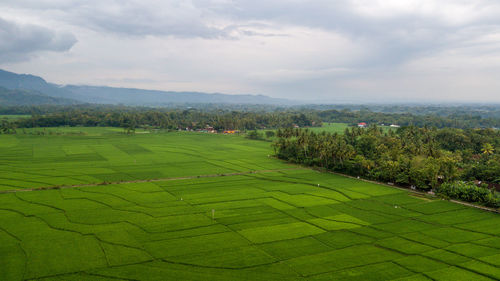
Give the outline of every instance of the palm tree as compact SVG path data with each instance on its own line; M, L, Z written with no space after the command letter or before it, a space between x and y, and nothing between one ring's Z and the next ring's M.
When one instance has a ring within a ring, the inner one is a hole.
M485 143L482 148L482 153L486 155L490 155L493 154L495 149L493 147L490 143Z

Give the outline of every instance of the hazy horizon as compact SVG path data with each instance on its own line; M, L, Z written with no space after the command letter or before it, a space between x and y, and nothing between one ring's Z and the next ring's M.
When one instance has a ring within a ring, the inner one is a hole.
M55 84L81 84L172 91L193 91L214 93L263 95L306 102L431 103L500 103L500 67L500 2L484 0L466 1L395 1L342 0L338 1L224 1L159 1L5 0L0 3L0 68L8 71L37 75Z

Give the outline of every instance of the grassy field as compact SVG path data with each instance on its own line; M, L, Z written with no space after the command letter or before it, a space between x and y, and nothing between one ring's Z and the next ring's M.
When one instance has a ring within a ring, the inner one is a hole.
M268 142L252 141L236 136L189 133L144 133L128 136L109 128L59 129L59 134L41 136L33 135L0 135L0 235L0 280L354 280L500 280L500 217L495 214L444 201L413 195L406 191L289 165L269 157L273 153ZM86 184L67 188L27 191L31 188ZM126 181L113 184L98 183Z

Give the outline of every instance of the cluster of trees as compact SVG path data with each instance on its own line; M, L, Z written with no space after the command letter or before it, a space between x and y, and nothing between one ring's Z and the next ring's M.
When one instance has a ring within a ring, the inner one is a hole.
M500 208L500 193L496 192L492 190L488 189L487 185L478 185L472 182L454 182L452 183L444 183L436 188L436 193L440 194L445 197L455 199L472 202L477 202L490 207L496 208Z
M500 131L491 129L452 129L420 128L413 126L399 128L397 131L390 130L385 133L380 127L372 126L366 129L354 127L346 129L345 134L315 133L306 129L286 129L277 131L277 139L273 144L277 156L282 159L311 166L315 166L355 176L360 176L374 180L393 183L425 189L436 188L445 182L466 181L475 180L492 183L500 181L500 155L497 151L500 147Z
M205 112L193 109L177 110L150 110L89 109L73 109L73 110L43 114L33 114L31 118L24 118L8 122L2 126L7 126L21 128L44 127L71 126L86 126L90 127L101 126L121 127L128 130L133 130L140 127L145 128L174 129L202 129L208 126L212 127L216 130L236 129L239 130L252 130L264 128L278 128L291 127L295 125L302 127L317 125L320 126L321 122L313 116L309 114L288 112L284 113L280 113L264 112L260 113L254 112L222 111L214 112Z

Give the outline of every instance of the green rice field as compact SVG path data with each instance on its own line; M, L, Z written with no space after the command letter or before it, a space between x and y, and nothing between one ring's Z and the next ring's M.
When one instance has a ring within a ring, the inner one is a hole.
M240 136L181 132L169 133L138 132L134 135L125 135L117 128L53 128L54 134L36 135L31 132L14 135L0 135L0 280L496 280L500 279L500 218L497 214L408 192L403 190L291 165L273 158L269 142L253 141Z
M309 130L317 133L326 132L333 134L335 133L340 134L344 134L346 128L351 128L348 124L344 123L330 123L324 122L321 127L311 127L307 129ZM392 129L392 130L396 130L395 129L390 127L391 126L381 126L379 125L377 126L383 130L383 132L387 132Z
M348 128L348 124L344 123L330 123L324 122L321 127L313 127L307 128L311 131L313 131L317 133L324 132L322 131L327 132L332 134L335 133L342 134L344 133L346 128Z

